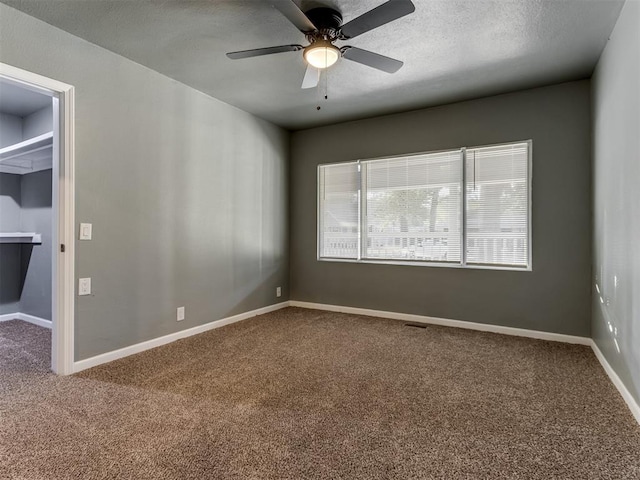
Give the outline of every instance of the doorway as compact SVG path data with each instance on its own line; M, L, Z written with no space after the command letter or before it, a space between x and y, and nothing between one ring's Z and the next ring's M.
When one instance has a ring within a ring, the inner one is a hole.
M74 293L74 236L73 87L33 73L0 63L0 318L6 336L5 346L9 345L18 356L36 359L37 364L59 374L73 374L74 356L73 345Z

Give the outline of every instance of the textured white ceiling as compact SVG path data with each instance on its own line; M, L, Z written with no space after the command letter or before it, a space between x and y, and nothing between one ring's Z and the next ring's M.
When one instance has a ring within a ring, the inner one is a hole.
M306 43L302 34L265 0L0 0L5 3L215 97L287 128L296 129L441 104L590 76L621 9L622 0L414 0L416 13L345 42L405 61L404 66L396 74L388 74L342 59L330 70L318 89L300 90L305 67L300 51L242 60L229 60L224 53L231 51L294 43ZM331 6L341 11L345 22L380 4L385 0L329 0L321 2L302 0L302 10L319 5ZM322 99L326 85L328 100Z

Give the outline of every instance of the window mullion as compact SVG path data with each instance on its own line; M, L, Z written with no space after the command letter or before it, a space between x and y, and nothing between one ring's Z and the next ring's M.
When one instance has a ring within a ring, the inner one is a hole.
M367 232L366 229L366 163L358 161L359 169L360 181L359 204L359 239L358 260L361 260L366 254Z
M325 169L320 165L318 165L317 170L318 185L317 186L317 208L316 212L317 224L317 259L320 259L323 255L323 250L324 238L323 234L324 230L324 214L323 207L324 205L322 196L324 192L324 177Z
M466 267L467 261L467 210L466 194L467 190L466 185L466 160L467 162L466 148L461 148L462 162L462 169L461 200L462 204L461 213L461 220L462 224L460 229L461 233L461 265Z
M527 140L527 152L528 156L527 161L527 180L526 184L527 192L527 249L528 247L527 256L527 268L532 268L532 172L532 140Z

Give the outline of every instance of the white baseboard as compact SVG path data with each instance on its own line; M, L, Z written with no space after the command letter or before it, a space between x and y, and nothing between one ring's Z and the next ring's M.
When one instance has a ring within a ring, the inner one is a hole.
M46 319L31 315L22 313L19 313L18 316L19 319L45 328L52 329L52 321Z
M27 314L16 312L17 313L6 314L0 315L0 321L6 321L15 319L25 321L45 328L52 329L52 321L39 317Z
M230 324L238 322L249 318L278 310L289 306L289 302L287 301L281 303L272 305L218 320L209 323L184 330L146 341L79 361L74 362L73 374L74 373L122 358L173 342L177 340L195 335Z
M412 314L375 310L353 307L331 305L297 301L290 301L289 305L293 307L297 307L377 317L420 323L450 327L460 328L516 336L574 344L591 346L591 338L576 336L562 334L531 330L495 325L448 319Z
M598 347L594 340L592 340L591 345L594 353L597 358L613 384L617 388L637 422L640 424L640 406L631 393L627 388L608 362Z
M20 314L16 312L17 313L1 314L0 317L0 322L5 321L13 320L18 319Z

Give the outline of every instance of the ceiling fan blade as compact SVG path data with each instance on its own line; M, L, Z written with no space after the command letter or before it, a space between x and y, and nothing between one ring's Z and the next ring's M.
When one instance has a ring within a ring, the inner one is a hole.
M394 73L402 67L403 63L404 62L388 57L366 50L354 47L343 47L344 49L343 58L389 73Z
M273 0L272 5L277 9L295 26L303 33L312 32L318 29L317 28L292 0Z
M398 19L415 11L415 7L411 0L390 0L385 3L365 13L342 26L341 32L344 38L353 38L366 32Z
M319 82L320 76L320 70L310 65L308 65L304 76L301 88L304 89L313 88L317 86Z
M246 50L242 51L230 52L226 54L228 58L233 59L241 59L260 56L273 54L292 51L298 51L303 49L304 47L300 45L283 45L281 46L269 47L256 49Z

